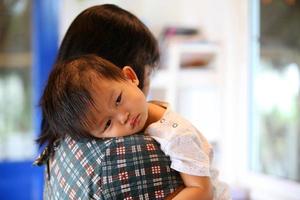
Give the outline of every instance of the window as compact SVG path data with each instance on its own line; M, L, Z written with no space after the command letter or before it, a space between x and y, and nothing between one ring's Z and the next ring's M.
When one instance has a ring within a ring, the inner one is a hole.
M0 160L22 160L30 158L34 155L35 150L34 147L32 119L33 106L32 103L32 80L31 73L32 69L31 46L31 1L27 0L12 0L10 1L0 1L0 72L0 156Z
M300 2L295 0L262 0L260 3L259 34L259 38L255 60L257 61L253 70L252 83L252 98L251 105L252 109L251 140L251 152L250 167L252 171L274 177L293 181L300 182L300 80Z

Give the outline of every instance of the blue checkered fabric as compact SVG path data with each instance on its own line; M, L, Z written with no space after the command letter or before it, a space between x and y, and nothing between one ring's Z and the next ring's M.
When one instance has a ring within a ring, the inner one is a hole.
M49 174L46 172L44 195L44 200L58 200L75 199L79 200L96 199L142 199L140 200L148 199L152 200L157 199L163 199L177 188L183 184L178 173L170 168L170 160L160 149L158 144L150 137L142 135L134 135L132 136L102 140L84 140L80 142L76 141L69 137L67 137L60 143L56 149L53 157L51 158Z

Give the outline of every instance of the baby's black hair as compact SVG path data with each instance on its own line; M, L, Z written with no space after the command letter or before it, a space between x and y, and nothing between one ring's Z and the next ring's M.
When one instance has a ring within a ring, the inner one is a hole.
M66 133L76 139L87 137L91 137L89 130L97 122L93 117L93 113L98 109L93 98L98 86L104 80L110 80L121 81L126 79L122 72L122 70L110 62L95 55L86 55L84 56L76 57L64 62L58 62L54 69L52 70L40 102L41 108L44 114L45 119L48 121L49 127L61 139Z

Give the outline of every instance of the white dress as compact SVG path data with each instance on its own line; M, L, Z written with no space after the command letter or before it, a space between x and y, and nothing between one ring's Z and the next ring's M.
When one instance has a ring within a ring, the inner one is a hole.
M162 118L158 121L149 125L144 132L154 138L160 145L163 152L171 158L171 168L179 172L182 172L190 175L201 176L207 176L211 178L214 191L214 200L226 200L231 199L228 186L218 180L218 171L212 167L213 153L212 147L204 136L188 121L178 114L172 111L168 105L164 104L163 106L167 108Z

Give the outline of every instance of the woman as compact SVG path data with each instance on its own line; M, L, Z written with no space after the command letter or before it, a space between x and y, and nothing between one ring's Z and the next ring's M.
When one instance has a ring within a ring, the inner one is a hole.
M47 163L46 180L45 184L44 199L164 199L171 194L176 194L177 189L183 185L179 175L169 167L170 159L162 153L157 143L150 138L141 134L122 138L103 140L98 140L84 135L80 138L71 137L68 133L57 133L52 130L43 114L42 133L37 142L41 145L48 144L44 154L37 160L37 164ZM119 67L131 66L141 81L139 86L146 95L149 87L149 76L159 59L159 55L157 42L151 33L141 21L130 13L116 6L108 4L89 8L78 15L70 26L63 40L58 53L57 62L63 61L75 56L87 54L95 54L109 60Z

